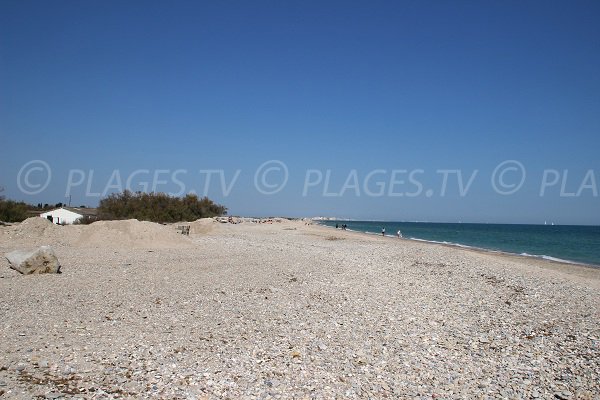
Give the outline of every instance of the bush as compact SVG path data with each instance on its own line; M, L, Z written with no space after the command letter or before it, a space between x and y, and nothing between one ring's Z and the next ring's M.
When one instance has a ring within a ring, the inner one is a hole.
M207 197L200 198L196 195L189 194L182 198L172 196L162 193L148 193L124 191L123 193L113 194L101 200L98 209L98 219L134 219L164 223L183 221L191 221L201 218L225 215L227 210L224 206L215 203Z
M0 202L0 221L7 222L20 222L26 219L28 216L27 212L28 212L29 207L26 203L22 202L18 202L11 200L6 200L2 199Z
M88 225L98 220L98 218L94 216L86 215L82 217L75 220L73 224L76 225Z

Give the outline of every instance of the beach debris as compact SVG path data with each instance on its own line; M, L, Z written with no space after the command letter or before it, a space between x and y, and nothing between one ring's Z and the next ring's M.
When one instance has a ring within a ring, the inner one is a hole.
M52 273L60 273L61 266L51 246L42 246L37 249L32 251L22 250L17 250L6 254L5 256L9 262L11 268L25 275L33 274Z
M177 229L181 234L189 236L190 232L190 225L179 225L177 228Z

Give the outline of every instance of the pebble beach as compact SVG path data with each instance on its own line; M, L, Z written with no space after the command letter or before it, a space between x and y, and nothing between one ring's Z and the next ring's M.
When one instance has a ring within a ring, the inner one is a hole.
M22 275L11 269L6 259L0 261L0 399L64 398L97 399L133 398L194 399L600 399L600 269L338 230L301 221L275 220L267 224L243 220L236 225L208 219L192 222L189 236L177 234L177 225L163 225L133 220L96 223L84 226L56 226L41 218L31 218L18 225L0 227L0 253L50 244L62 264L62 274Z

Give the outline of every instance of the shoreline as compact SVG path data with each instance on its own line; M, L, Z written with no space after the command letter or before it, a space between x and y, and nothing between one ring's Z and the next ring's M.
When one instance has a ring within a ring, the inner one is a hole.
M457 249L471 250L473 251L507 256L512 257L517 257L526 259L539 260L563 265L567 265L600 270L600 264L596 264L565 259L560 258L547 255L539 255L524 253L517 253L508 251L468 245L459 243L439 241L409 237L398 238L393 235L386 235L383 237L398 240L407 240L417 242L446 246ZM376 232L361 231L352 229L346 229L347 232L352 232L363 235L382 237L382 235ZM314 221L315 225L316 225L337 230L341 230L334 227L322 223L322 221Z
M396 241L407 243L418 244L433 248L440 247L475 255L486 257L496 261L509 261L518 265L524 269L531 267L542 269L559 273L585 280L592 280L600 289L600 268L587 264L557 261L533 256L526 256L519 254L473 247L452 245L454 244L407 238L400 238L389 236L383 237L375 233L369 233L353 230L341 230L331 226L315 223L313 226L325 229L326 232L334 232L345 233L362 240L368 239L370 240L391 242Z

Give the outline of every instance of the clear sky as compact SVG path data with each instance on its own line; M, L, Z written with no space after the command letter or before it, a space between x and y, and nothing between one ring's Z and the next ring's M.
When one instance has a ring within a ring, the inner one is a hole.
M34 203L66 202L71 194L72 205L96 205L101 196L129 185L133 190L152 189L177 194L193 191L210 197L227 206L234 215L332 216L371 219L480 222L600 224L600 1L555 2L551 1L268 2L126 1L0 1L0 183L7 197Z

